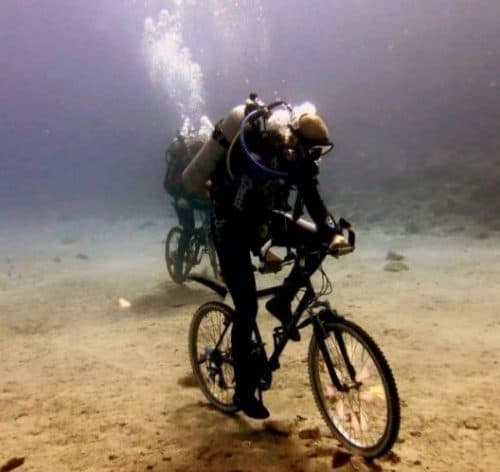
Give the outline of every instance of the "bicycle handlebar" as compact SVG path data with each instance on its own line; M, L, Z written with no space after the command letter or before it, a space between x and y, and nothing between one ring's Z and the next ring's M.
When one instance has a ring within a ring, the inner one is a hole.
M323 242L317 250L308 251L310 254L317 253L323 254L323 256L330 255L337 258L352 253L355 249L355 245L356 235L350 223L341 217L337 225L337 226L343 236L345 231L347 234L347 245L333 248L328 244ZM288 252L285 258L280 261L265 262L255 269L262 273L278 273L284 266L292 263L296 260L297 256L294 252Z

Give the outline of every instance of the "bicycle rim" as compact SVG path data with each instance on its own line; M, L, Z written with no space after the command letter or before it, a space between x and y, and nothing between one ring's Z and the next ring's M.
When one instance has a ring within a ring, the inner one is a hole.
M231 331L230 327L233 311L229 306L218 302L209 302L202 305L195 313L192 319L189 332L189 352L192 369L202 391L206 397L215 407L224 412L229 413L237 411L237 407L233 404L233 398L235 385L233 364L231 354Z
M312 337L309 349L308 362L311 385L316 403L326 423L342 444L352 451L369 458L379 457L389 451L397 437L400 421L399 397L393 376L389 366L379 347L365 331L355 324L346 320L324 324L329 336L325 340L329 355L335 366L335 370L340 382L348 387L346 391L339 391L333 384L316 339ZM352 380L335 336L339 336L343 339L349 360L356 374Z

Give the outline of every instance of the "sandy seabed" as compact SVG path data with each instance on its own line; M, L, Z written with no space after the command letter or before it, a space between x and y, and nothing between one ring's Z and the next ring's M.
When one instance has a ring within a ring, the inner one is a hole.
M371 464L344 454L330 434L316 409L309 385L306 361L309 333L304 333L302 342L287 346L280 369L265 400L273 419L294 424L289 436L277 436L260 424L241 415L226 416L210 408L198 388L185 383L190 371L187 349L187 333L191 316L199 304L216 297L206 289L197 285L175 286L164 271L163 242L169 224L160 220L97 221L89 219L48 224L29 222L3 224L0 231L0 469L12 458L24 458L21 471L212 471L216 472L285 471L500 471L500 233L475 236L461 232L408 235L399 230L359 230L357 252L345 258L326 262L325 268L335 286L330 301L342 313L362 325L381 346L394 372L401 398L402 416L400 436L391 454ZM399 272L383 271L389 249L403 255L410 270ZM319 439L300 439L300 430L320 427ZM273 320L262 308L259 317L266 332L272 332ZM130 301L131 308L119 308L120 296ZM274 280L278 276L260 276L261 286Z

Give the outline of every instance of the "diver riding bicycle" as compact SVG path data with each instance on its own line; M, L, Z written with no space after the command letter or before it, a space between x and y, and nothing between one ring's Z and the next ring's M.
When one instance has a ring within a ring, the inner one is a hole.
M211 232L209 212L209 205L207 201L192 203L193 217L193 227L188 233L183 227L177 226L171 227L167 234L165 242L165 259L167 270L172 280L178 284L183 284L194 267L202 263L205 253L208 257L208 263L215 279L220 279L217 256ZM188 234L186 247L181 252L180 247L180 240Z
M236 107L216 125L211 139L206 142L183 172L183 183L188 191L198 192L210 181L210 198L212 206L212 226L222 276L232 297L235 309L231 338L235 384L234 403L248 416L261 419L268 417L269 413L261 399L256 397L258 383L252 363L252 335L257 313L257 292L251 254L258 255L269 240L275 245L295 247L320 243L339 251L349 246L335 220L326 207L318 190L319 159L333 148L326 124L311 105L295 108L280 100L267 106L252 93L245 104ZM307 254L297 261L279 291L265 306L285 326L291 318L291 302L305 282L304 278L314 273L322 261L312 253ZM297 193L293 215L287 213L290 209L289 200L292 192ZM314 223L299 221L304 206ZM268 252L263 255L263 259L273 259L273 254ZM299 340L299 331L291 333L292 339Z
M307 357L307 364L311 389L317 406L325 422L334 436L349 450L366 458L380 457L391 449L397 438L400 425L400 406L398 392L391 369L380 348L367 332L354 322L343 317L322 296L332 293L332 285L320 264L321 282L318 291L314 288L306 268L299 262L298 267L305 287L292 316L285 325L273 329L273 352L268 353L257 323L253 326L250 356L259 399L272 386L274 372L280 368L280 357L293 333L311 326L312 330ZM193 315L189 331L189 356L194 375L203 393L213 406L225 413L236 413L240 406L234 400L234 365L233 350L229 333L237 315L231 307L221 301L210 301L202 304ZM282 265L286 265L312 255L322 262L327 255L338 257L354 250L355 234L348 222L341 218L338 223L340 228L347 231L349 245L341 250L332 248L328 245L318 243L288 251ZM211 288L223 298L227 295L227 287L202 277L192 276L191 278ZM258 299L274 295L282 289L279 285L258 289L257 294Z
M189 122L184 125L182 131L178 130L175 137L166 150L166 171L163 183L164 189L173 199L173 204L178 220L179 226L171 228L167 236L165 252L167 269L172 279L177 283L182 283L189 270L192 260L189 253L190 247L190 242L200 229L196 229L196 213L201 214L202 227L208 231L208 227L204 222L208 218L210 202L205 191L197 193L187 191L182 182L182 173L192 159L201 148L209 137L202 133L202 128L197 132L189 126ZM209 250L209 243L205 244L202 237L199 242Z

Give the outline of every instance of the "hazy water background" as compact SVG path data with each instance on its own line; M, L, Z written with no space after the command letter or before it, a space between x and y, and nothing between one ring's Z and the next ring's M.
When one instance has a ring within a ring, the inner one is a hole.
M161 185L164 169L164 148L186 115L196 118L204 112L214 121L254 90L267 101L278 95L294 103L311 100L326 119L337 145L332 159L324 159L322 183L329 198L354 218L376 221L390 212L403 215L408 220L430 216L436 221L454 214L497 227L500 213L500 3L496 0L393 0L386 2L366 0L275 0L271 2L244 0L159 0L143 1L89 0L81 3L58 0L13 0L0 2L0 216L67 218L92 215L109 217L162 215L168 203Z

